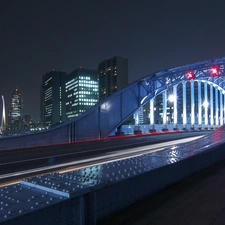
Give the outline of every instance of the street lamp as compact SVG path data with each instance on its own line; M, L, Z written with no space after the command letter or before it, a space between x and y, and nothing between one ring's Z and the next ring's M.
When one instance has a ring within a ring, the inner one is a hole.
M207 109L209 105L209 103L206 99L203 103L204 108Z
M176 96L172 94L173 95L169 95L168 100L171 102L175 102L176 100Z

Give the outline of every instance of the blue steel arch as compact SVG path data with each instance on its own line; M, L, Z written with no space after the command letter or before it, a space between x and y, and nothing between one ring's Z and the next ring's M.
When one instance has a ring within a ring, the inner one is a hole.
M94 106L81 115L77 117L73 120L58 126L50 130L33 135L31 135L18 139L17 146L18 148L18 143L28 146L38 144L49 144L68 143L72 143L83 140L89 140L93 139L106 138L113 130L119 126L138 109L152 98L169 88L186 80L185 74L191 71L195 75L194 80L204 81L202 82L212 83L218 86L224 90L225 88L225 57L219 58L187 65L160 71L144 77L130 84ZM216 76L212 76L210 70L212 66L216 66L219 72ZM0 143L0 149L10 143L6 141Z
M106 137L117 127L139 108L160 93L181 82L187 80L185 74L191 71L195 76L193 80L211 83L222 88L224 91L225 87L225 57L200 62L183 66L161 71L142 78L132 83L103 101L72 122L79 127L76 134L74 133L76 139L79 140L85 132L90 132L87 125L82 129L79 124L85 124L84 121L88 121L87 124L92 124L93 120L97 120L94 124L97 132L93 138ZM212 76L211 69L214 65L218 68L218 73L216 76ZM87 137L90 136L86 133Z

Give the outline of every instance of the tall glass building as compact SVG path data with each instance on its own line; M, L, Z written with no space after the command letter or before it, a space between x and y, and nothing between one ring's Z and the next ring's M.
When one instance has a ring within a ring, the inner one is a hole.
M12 92L12 98L10 106L9 104L8 117L8 129L11 130L18 130L22 128L22 113L23 105L22 92L17 88L13 91Z
M109 96L118 90L128 85L128 59L126 58L114 56L114 57L103 61L99 63L98 68L99 88L99 100L101 100Z
M40 87L40 100L41 118L42 126L47 127L53 126L65 122L66 119L65 114L65 86L66 74L65 72L55 71L53 70L52 72L46 73L41 76Z
M66 107L66 120L70 120L86 111L90 107L95 105L98 101L99 91L98 85L97 70L79 68L67 75L67 80L65 85Z

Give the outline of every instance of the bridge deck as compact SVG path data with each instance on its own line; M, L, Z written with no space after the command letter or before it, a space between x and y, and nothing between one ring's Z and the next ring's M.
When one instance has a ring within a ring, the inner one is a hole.
M225 160L220 162L191 176L176 184L140 201L125 209L98 222L98 225L109 225L113 224L122 225L163 225L167 224L174 225L188 225L192 224L205 225L220 225L224 224L225 218Z

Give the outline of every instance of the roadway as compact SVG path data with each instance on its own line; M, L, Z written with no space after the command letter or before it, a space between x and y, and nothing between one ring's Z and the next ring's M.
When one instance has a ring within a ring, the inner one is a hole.
M30 176L55 171L73 169L73 170L77 168L112 160L117 160L126 157L130 157L136 155L149 153L149 151L160 150L169 146L192 140L191 137L200 137L209 134L211 131L200 131L196 132L183 132L169 133L157 135L149 135L133 136L125 138L110 138L99 141L85 142L67 145L50 146L31 148L14 150L0 151L0 186L6 182L13 182L19 179Z

